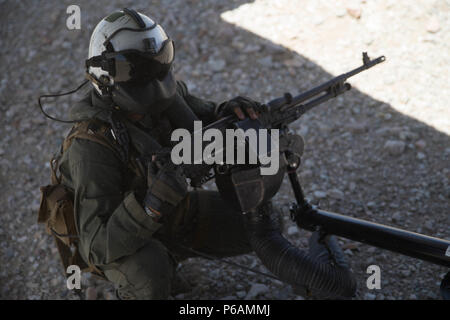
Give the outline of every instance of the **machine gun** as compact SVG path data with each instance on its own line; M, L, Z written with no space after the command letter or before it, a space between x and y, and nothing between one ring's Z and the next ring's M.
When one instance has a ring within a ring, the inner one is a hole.
M318 209L310 205L305 198L296 171L300 164L300 160L290 156L289 151L285 151L288 175L296 201L291 207L291 219L296 223L298 227L312 231L319 230L324 234L332 234L423 260L446 267L450 267L450 241L408 231L339 214ZM261 128L287 130L287 126L298 119L306 112L314 107L351 89L351 85L345 80L384 61L386 57L382 56L372 60L368 57L367 53L363 53L363 65L351 71L338 76L325 83L294 97L288 93L261 106L259 118L255 120L247 118L239 122L235 116L227 116L203 128L205 130L211 128L222 130L226 128L257 129ZM219 165L214 168L215 175L210 173L212 166L200 165L189 165L185 167L185 175L191 179L191 185L197 186L214 177L218 180L224 172ZM287 265L298 268L303 268L302 262L288 261L282 257L272 257L264 262L264 258L268 256L263 250L257 249L257 254L272 273L277 276L282 277L289 283L295 283L297 279L285 275L279 266ZM450 299L450 271L442 280L440 288L444 299ZM274 252L283 251L291 245L284 239ZM332 283L338 276L325 276L328 283ZM260 243L265 243L272 235L260 239ZM351 281L349 279L345 284L352 291ZM245 197L250 197L253 191L245 193ZM275 259L278 263L272 263ZM247 175L244 179L248 179Z
M248 118L238 121L235 115L230 115L208 125L202 128L202 132L211 129L215 129L224 130L228 128L241 129L245 131L252 129L258 130L262 128L271 129L286 129L287 125L295 121L312 108L340 95L351 89L351 85L345 81L353 76L378 64L385 61L385 57L381 56L375 59L371 60L365 51L363 54L363 65L346 73L340 75L320 85L298 95L294 97L289 93L285 93L283 97L277 98L260 107L258 119L252 119ZM216 176L210 172L214 166L215 172L225 173L223 168L230 169L230 166L224 166L201 164L189 164L183 166L184 173L189 180L192 187L199 187ZM270 152L270 145L268 145L267 152Z

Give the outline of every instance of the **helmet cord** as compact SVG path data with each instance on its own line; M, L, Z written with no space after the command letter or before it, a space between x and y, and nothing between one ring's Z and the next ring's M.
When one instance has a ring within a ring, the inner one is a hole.
M41 101L42 98L58 97L67 95L72 94L78 91L79 90L89 82L89 80L86 80L75 89L68 92L56 94L51 94L43 95L39 96L38 101L39 107L42 114L46 117L52 120L64 123L76 123L84 120L85 119L68 120L64 120L58 119L50 115L44 111ZM102 112L110 109L104 108L103 108L97 112L94 116L94 117L101 113Z

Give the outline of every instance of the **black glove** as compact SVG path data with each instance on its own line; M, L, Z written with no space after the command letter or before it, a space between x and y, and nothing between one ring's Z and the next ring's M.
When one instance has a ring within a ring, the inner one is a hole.
M243 120L247 116L255 120L258 116L257 114L261 108L261 104L249 98L241 96L238 96L222 103L218 106L215 113L216 113L217 118L221 118L229 115L236 114L239 119Z
M156 157L148 164L147 181L148 188L144 200L144 204L145 210L155 221L163 223L169 215L173 212L175 208L187 194L187 184L185 176L182 173L180 167L173 164L170 159L160 159Z

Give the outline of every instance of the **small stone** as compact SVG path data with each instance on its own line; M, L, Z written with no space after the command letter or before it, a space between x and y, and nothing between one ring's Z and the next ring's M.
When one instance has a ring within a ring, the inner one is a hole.
M402 271L401 272L402 276L405 278L406 278L410 277L411 273L411 271L409 270L404 270Z
M271 67L273 62L272 63L272 58L271 56L267 56L267 57L262 58L257 61L263 66L266 67Z
M268 43L266 44L265 45L265 49L269 54L274 55L279 55L285 53L285 49L282 46L274 44L275 43Z
M367 300L374 300L376 299L376 295L371 293L367 293L364 295L364 299Z
M373 37L369 36L371 35L367 35L363 38L365 39L363 40L366 45L371 45L374 41Z
M344 199L345 195L344 194L341 190L337 189L332 189L327 192L330 197L336 199Z
M392 217L393 222L400 222L402 218L401 214L398 212L397 212L393 214Z
M229 27L225 27L221 29L218 34L218 37L223 40L228 41L233 38L233 37L235 34L233 28Z
M359 244L354 242L350 242L345 244L342 246L343 249L354 250L358 248L359 246Z
M7 259L10 259L14 257L15 253L13 249L11 248L7 248L5 254Z
M392 118L392 114L390 113L383 113L383 115L382 115L385 120L390 120ZM386 80L387 83L392 84L395 82L395 78L393 76L391 77L387 77Z
M349 130L353 133L359 134L360 133L364 133L367 129L367 124L362 122L355 122L357 123L352 123L348 124L348 126Z
M302 179L308 179L312 177L313 176L313 172L310 170L305 170L303 171L302 171L300 175Z
M185 294L183 293L179 294L174 297L176 300L183 300L185 298Z
M377 205L377 203L373 201L369 201L371 202L367 202L366 206L369 208L375 208Z
M389 154L397 156L403 153L405 149L406 145L403 141L400 141L390 140L385 143L384 148Z
M432 292L428 292L427 294L427 298L435 300L438 299L438 295L436 293Z
M313 162L311 159L306 159L304 162L304 166L307 168L311 168L315 166L314 160Z
M197 86L194 82L187 80L185 82L187 86L189 91L195 90L197 87Z
M251 287L245 298L247 300L256 298L259 294L260 295L267 293L269 290L269 289L266 285L257 283L256 283L251 286Z
M17 242L22 243L26 242L27 241L27 237L25 236L23 236L19 238L18 237Z
M56 286L58 285L59 281L57 278L55 278L50 281L51 286L55 287Z
M411 132L407 131L403 131L399 132L399 139L403 141L410 139L412 135Z
M349 190L352 191L354 191L356 188L356 184L354 182L350 182L349 186Z
M97 291L95 287L88 287L86 290L85 296L86 300L96 300L97 298Z
M428 22L426 29L429 33L436 33L441 29L439 21L437 18L438 17L431 17Z
M314 193L314 197L318 199L321 199L326 198L327 194L326 192L320 191L315 191Z
M31 289L35 289L39 287L39 284L35 283L30 283L32 282L28 283L27 282L26 286Z
M375 253L377 249L374 247L370 247L366 250L368 253L372 253L371 254Z
M336 16L340 18L345 16L347 12L344 8L340 7L339 8L336 12Z
M216 60L213 60L209 62L211 66L211 69L216 72L222 71L225 67L226 66L226 62L224 60L220 59Z
M305 136L308 132L309 131L309 127L305 125L302 125L298 131L297 129L297 134L302 135L300 136Z
M347 13L352 17L356 19L360 19L361 18L362 10L359 8L347 8Z
M289 67L298 68L303 66L304 65L304 61L302 59L295 57L296 58L289 59L284 61L284 64Z
M318 26L319 25L323 24L325 22L325 18L322 16L316 16L314 19L313 23Z
M247 53L252 53L257 52L261 50L261 46L257 45L247 45L242 51L242 52Z
M290 226L287 231L287 233L290 237L291 236L298 234L298 227L296 226Z
M236 296L241 299L245 297L247 294L245 291L238 291L237 293L236 291Z
M426 158L426 155L424 153L420 152L418 152L417 155L417 159L422 160Z
M410 300L417 300L417 296L415 294L411 294L409 297Z
M72 45L71 42L68 41L64 41L61 46L65 49L67 49L71 48Z
M424 150L426 147L426 143L425 141L421 139L422 140L418 140L415 144L416 148L419 150Z
M427 230L430 231L434 231L435 227L434 229L434 224L432 220L427 220L424 225Z
M349 249L347 249L343 252L346 254L350 256L354 255L353 254L353 252Z
M215 270L210 271L209 275L213 278L218 278L220 275L220 270L215 269Z

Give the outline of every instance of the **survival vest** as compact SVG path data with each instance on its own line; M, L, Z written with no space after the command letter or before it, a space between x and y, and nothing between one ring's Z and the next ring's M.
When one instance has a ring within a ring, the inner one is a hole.
M59 254L65 271L69 265L78 265L83 272L90 272L104 278L103 272L90 263L83 260L79 252L78 247L79 234L76 222L74 207L74 196L71 190L61 183L61 175L58 176L59 162L63 154L70 146L74 138L85 139L95 142L107 147L120 156L120 146L111 134L111 127L105 123L98 120L93 119L84 121L75 124L63 142L60 152L54 155L50 161L51 175L51 184L40 187L41 195L40 206L38 214L38 223L44 223L46 226L46 232L54 237ZM141 170L134 161L128 161L128 167L133 171L140 175Z

